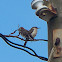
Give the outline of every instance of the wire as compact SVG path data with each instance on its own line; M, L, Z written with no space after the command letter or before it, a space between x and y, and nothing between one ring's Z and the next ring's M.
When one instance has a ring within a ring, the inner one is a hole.
M14 46L14 45L17 45L18 46L18 45L21 46L23 45L16 44L10 41L6 37L0 33L0 36L6 43L12 47L17 49L19 49L24 51L33 56L38 57L40 59L47 61L48 59L44 57L39 56L34 52L34 50L31 49L34 53L34 54L31 53L28 51L22 48L19 48L19 47ZM11 45L11 44L14 44L14 45ZM28 47L25 47L28 48ZM8 41L9 41L9 42ZM10 42L10 43L9 43ZM10 43L11 43L11 44ZM23 46L24 47L24 46ZM30 48L29 48L30 49ZM35 54L35 55L34 55Z

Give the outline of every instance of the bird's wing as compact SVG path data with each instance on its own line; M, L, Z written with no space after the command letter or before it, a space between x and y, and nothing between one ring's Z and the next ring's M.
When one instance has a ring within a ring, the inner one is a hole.
M34 40L33 36L30 34L29 33L29 38L30 40Z
M30 29L29 31L30 35L32 33L34 29Z
M27 37L28 35L28 30L22 29L24 30L19 31L19 34L20 32L23 37Z

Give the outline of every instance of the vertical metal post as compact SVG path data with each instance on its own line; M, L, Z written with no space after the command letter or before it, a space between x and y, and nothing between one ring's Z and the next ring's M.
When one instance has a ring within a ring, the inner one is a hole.
M53 45L55 45L56 49L54 52L52 58L51 58L52 60L50 62L62 62L62 0L48 0L52 4L52 7L51 7L51 5L48 5L48 2L47 3L45 3L46 2L46 0L41 1L41 0L33 0L33 2L32 2L32 9L37 9L36 14L37 16L39 16L39 18L43 19L43 20L47 21L47 24L48 24L48 57L50 55L52 48L54 47ZM55 45L56 40L57 41L57 38L59 38L60 39L60 45L59 46ZM57 8L57 17L55 18L56 14L54 10L54 8ZM45 5L44 4L45 3ZM53 8L53 7L55 7ZM44 2L44 3L43 2ZM51 8L52 8L52 9Z
M62 0L50 0L50 1L53 5L56 9L57 8L58 15L57 18L53 19L48 22L48 55L50 55L50 53L54 43L55 43L57 37L60 38L60 45L59 46L61 50L62 50ZM55 52L52 58L51 62L62 62L62 51L58 54L56 53ZM58 50L54 51L57 52L57 51ZM54 58L55 57L57 58Z

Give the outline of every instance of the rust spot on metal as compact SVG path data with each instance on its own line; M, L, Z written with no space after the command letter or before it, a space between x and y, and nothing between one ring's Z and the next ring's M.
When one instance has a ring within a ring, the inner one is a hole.
M57 47L57 54L60 54L62 49L61 47Z
M53 57L56 58L62 57L62 29L57 29L53 30L53 45L57 46L56 47L55 50L54 54L53 52ZM59 39L60 39L60 40L59 41ZM55 44L56 42L56 45Z
M59 46L60 42L60 38L57 38L55 42L55 45L56 47Z
M62 49L59 45L59 47L57 47L54 55L52 56L55 58L57 58L62 57Z

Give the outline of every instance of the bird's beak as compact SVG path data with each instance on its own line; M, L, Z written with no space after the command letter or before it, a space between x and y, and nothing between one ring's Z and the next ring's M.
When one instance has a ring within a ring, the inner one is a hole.
M38 28L36 29L41 29L39 28Z

